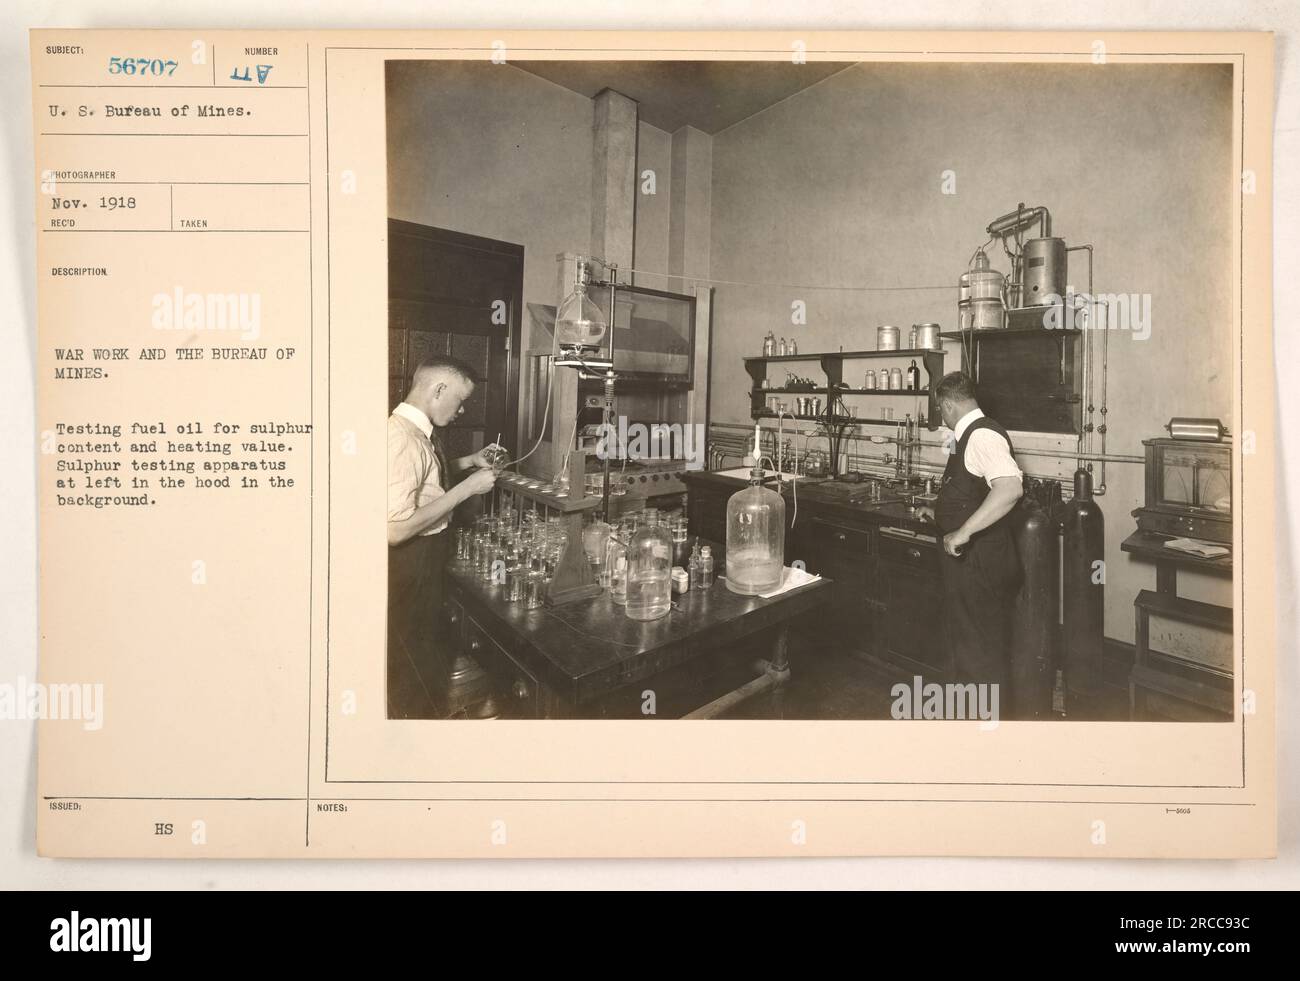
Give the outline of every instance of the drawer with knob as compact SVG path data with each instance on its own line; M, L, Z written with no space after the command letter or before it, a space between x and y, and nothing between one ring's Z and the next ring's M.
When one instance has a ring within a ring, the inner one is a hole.
M913 535L904 530L882 528L879 540L879 554L882 562L891 563L921 572L940 575L939 563L940 555L937 538L919 534Z
M847 560L851 561L869 555L872 550L872 534L868 529L855 528L830 522L816 516L812 520L812 532L809 543L814 547L828 549L841 561Z
M538 684L536 679L487 634L473 618L467 617L465 630L467 651L491 677L493 691L502 702L503 716L509 718L538 718L541 713Z

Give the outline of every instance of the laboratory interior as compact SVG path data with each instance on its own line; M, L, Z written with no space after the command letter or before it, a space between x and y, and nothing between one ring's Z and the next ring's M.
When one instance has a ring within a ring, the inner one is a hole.
M910 718L922 702L898 687L997 682L1000 718L1037 721L1230 721L1233 716L1233 391L1232 73L1226 65L1086 65L986 63L412 61L386 63L389 412L402 403L424 358L450 356L472 367L476 385L461 414L436 434L448 458L500 443L494 488L463 503L451 523L436 636L446 661L414 664L419 684L390 699L391 718L845 720ZM1016 571L995 589L970 570L982 536L1004 535ZM971 392L982 416L961 409Z

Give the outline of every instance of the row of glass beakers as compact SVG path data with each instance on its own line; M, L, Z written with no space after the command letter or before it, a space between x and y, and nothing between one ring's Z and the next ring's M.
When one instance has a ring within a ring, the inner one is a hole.
M457 558L470 564L479 581L505 587L505 599L510 602L520 602L530 609L540 608L545 603L546 593L567 542L567 534L560 518L543 519L530 510L519 516L517 525L513 516L483 516L475 520L472 528L460 528L457 532Z

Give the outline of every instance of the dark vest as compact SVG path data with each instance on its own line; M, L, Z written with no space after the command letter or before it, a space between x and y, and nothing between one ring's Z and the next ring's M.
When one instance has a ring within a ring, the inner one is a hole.
M989 493L989 487L985 480L970 473L965 466L965 452L972 434L981 429L991 429L1006 440L1009 449L1014 455L1014 448L1005 429L995 421L983 416L969 425L949 458L944 472L935 510L936 522L945 533L957 530L974 514ZM1004 525L1007 521L1005 517L980 534L984 535Z
M989 493L989 487L983 478L972 475L965 467L965 451L971 435L979 429L990 429L1006 439L1009 449L1015 451L1003 426L988 418L980 418L968 427L947 463L935 510L936 521L944 533L955 531L978 509ZM963 563L968 573L999 593L1008 596L1013 595L1020 579L1020 564L1009 520L1015 509L1006 516L972 537L959 558L954 559L944 555L943 562Z

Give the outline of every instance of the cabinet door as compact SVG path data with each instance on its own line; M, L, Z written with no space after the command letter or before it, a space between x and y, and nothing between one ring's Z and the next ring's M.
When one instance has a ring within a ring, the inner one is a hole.
M847 649L867 652L873 649L874 627L871 578L866 557L857 558L847 561L835 554L823 554L819 557L809 559L808 569L830 580L832 584L831 602L812 611L799 622Z
M688 522L690 535L725 544L726 536L726 509L729 496L692 486L688 493Z
M461 415L444 428L441 437L448 456L454 458L473 452L502 434L503 442L523 445L516 432L524 247L390 218L389 223L389 410L407 394L414 370L429 356L450 356L468 365L480 378Z
M882 563L879 577L884 603L878 626L878 654L896 664L921 667L938 681L949 676L951 667L944 644L942 586L941 580L908 567L891 563Z

